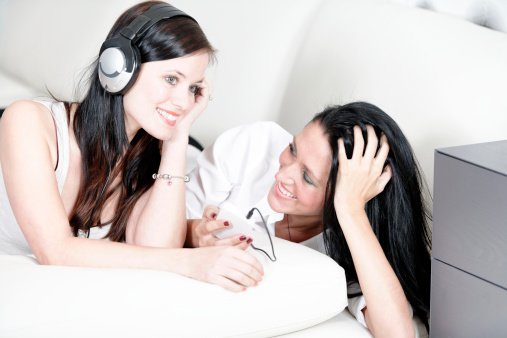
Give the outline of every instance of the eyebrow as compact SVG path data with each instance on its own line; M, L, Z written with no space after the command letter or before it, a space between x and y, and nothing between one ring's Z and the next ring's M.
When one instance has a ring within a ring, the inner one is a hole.
M304 170L310 174L317 182L317 183L321 184L320 180L318 178L309 167L308 168L306 164L303 164L303 166ZM293 139L293 144L296 155L297 157L297 153L296 136L294 136Z

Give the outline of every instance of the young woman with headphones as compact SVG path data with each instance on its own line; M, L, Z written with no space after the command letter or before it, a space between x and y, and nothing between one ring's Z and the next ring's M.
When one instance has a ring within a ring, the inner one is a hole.
M215 52L196 21L185 13L163 2L149 1L133 6L122 14L113 26L101 48L90 79L88 92L81 102L51 102L17 101L6 109L0 122L0 254L34 254L40 264L97 267L142 268L170 271L196 279L216 284L233 291L240 291L261 281L263 270L261 265L254 257L242 250L243 246L183 249L186 232L185 197L185 162L190 126L206 107L213 87L204 73Z

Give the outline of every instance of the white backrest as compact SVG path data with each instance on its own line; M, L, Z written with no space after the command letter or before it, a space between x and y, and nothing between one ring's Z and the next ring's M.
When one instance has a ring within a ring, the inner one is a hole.
M207 110L192 127L191 134L204 145L208 145L222 132L236 125L262 120L273 120L295 134L325 105L363 100L376 104L396 120L413 145L431 187L433 176L434 148L507 139L507 34L478 26L457 17L379 0L259 0L252 2L229 0L175 0L169 2L192 15L200 24L212 44L218 51L218 63L208 70L215 89ZM0 0L0 72L35 90L44 91L46 87L58 97L69 100L73 99L74 84L82 72L96 57L101 44L117 17L137 0L44 0Z
M222 132L234 126L261 120L277 121L284 92L306 32L311 26L322 0L258 0L254 1L220 0L212 1L176 0L170 2L195 16L212 44L218 51L218 63L210 69L209 74L214 86L213 101L209 103L208 108L192 127L191 134L204 145L209 145Z
M252 2L229 0L208 1L198 0L176 0L168 2L194 17L200 24L212 45L218 50L218 63L208 70L214 85L214 99L203 116L194 124L192 132L196 139L205 145L209 144L222 132L236 125L261 120L276 120L285 87L304 36L310 25L322 1L318 0L302 0L295 2L288 0L259 0ZM70 100L80 98L74 96L74 84L84 71L95 59L102 43L117 17L126 9L138 1L132 0L87 0L47 0L43 1L25 0L1 0L0 9L9 13L5 18L0 17L0 71L43 93L46 87L60 98Z
M314 24L309 32L294 67L281 108L280 124L293 133L298 132L311 117L329 104L343 104L351 101L364 100L375 104L392 116L398 123L413 146L429 183L432 187L434 148L507 139L507 34L491 30L448 15L375 0L327 0L314 20Z
M74 85L97 56L101 45L117 17L126 9L138 1L132 0L118 0L112 1L90 0L85 1L73 0L62 1L56 0L33 1L27 0L6 1L2 6L7 7L9 13L2 24L3 28L0 32L0 71L4 72L25 84L35 88L42 92L47 88L60 98L68 100L74 99Z

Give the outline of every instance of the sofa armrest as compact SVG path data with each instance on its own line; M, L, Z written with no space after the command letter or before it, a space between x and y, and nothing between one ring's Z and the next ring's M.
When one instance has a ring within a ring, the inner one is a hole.
M0 256L0 336L5 337L62 337L119 336L123 337L160 336L173 337L272 336L300 330L331 318L342 311L347 305L345 276L342 268L326 256L306 247L283 240L275 238L274 243L278 260L274 263L253 249L248 249L261 261L265 269L264 279L259 285L241 293L233 293L219 287L167 272L129 269L107 269L52 266L40 266L33 257L17 256ZM256 237L256 243L260 248L268 243Z

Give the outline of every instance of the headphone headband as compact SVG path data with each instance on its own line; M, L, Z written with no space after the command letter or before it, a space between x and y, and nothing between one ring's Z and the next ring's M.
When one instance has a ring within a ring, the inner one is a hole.
M140 54L136 44L140 37L152 26L161 20L180 16L187 17L197 23L196 20L184 12L168 4L158 4L152 6L144 13L138 16L127 26L120 31L120 34L107 40L102 44L99 55L99 65L98 69L100 82L103 88L109 92L114 94L119 93L125 93L135 82L138 75L141 61Z

